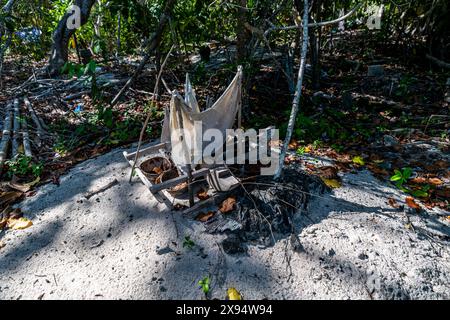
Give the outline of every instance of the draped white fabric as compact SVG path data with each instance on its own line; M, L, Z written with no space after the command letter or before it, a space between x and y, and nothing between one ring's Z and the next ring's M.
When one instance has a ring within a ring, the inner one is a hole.
M184 99L176 92L174 92L171 99L169 112L166 110L161 137L161 142L170 142L172 157L176 165L181 166L187 163L198 163L197 160L201 158L204 148L209 142L204 143L201 135L208 129L217 129L221 132L225 143L226 129L232 128L234 122L237 114L241 107L241 94L242 68L239 67L238 72L228 87L215 103L208 109L201 112L198 109L198 104L193 90L188 77L186 79L186 95ZM183 132L186 136L183 138L179 130L181 127L179 120L180 114L183 122Z

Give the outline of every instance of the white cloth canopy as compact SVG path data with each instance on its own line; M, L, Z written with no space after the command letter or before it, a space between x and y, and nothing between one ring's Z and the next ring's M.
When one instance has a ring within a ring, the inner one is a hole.
M196 152L203 152L204 144L201 137L197 136L199 133L195 130L195 122L200 122L202 127L202 134L208 129L214 128L221 131L225 142L226 129L232 128L234 122L237 114L240 113L241 103L242 68L240 66L236 75L228 87L213 105L208 109L200 112L194 92L187 75L185 86L186 90L184 99L177 92L173 92L170 104L170 111L166 109L161 138L161 142L170 142L172 157L175 163L179 166L192 162L192 158ZM183 139L177 131L181 126L179 116L181 115L184 131L191 135L190 139ZM184 157L184 160L179 159Z

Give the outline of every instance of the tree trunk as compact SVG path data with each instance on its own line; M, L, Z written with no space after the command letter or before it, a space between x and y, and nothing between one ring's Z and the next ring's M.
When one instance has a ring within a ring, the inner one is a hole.
M247 47L248 41L250 36L249 32L245 26L247 22L247 10L246 8L247 4L247 0L237 0L238 6L236 30L237 39L236 58L239 63L243 62L247 57L248 52Z
M48 70L51 75L58 75L61 69L68 59L68 45L70 37L75 33L76 29L67 27L68 22L72 17L73 13L68 11L62 18L59 22L53 35L53 42L51 51L51 55L49 61ZM96 1L94 0L75 0L74 5L80 7L80 26L84 25L88 20L91 10Z
M302 24L303 28L302 48L301 50L300 63L296 88L289 120L286 135L281 151L279 161L279 166L277 171L274 177L276 180L280 178L283 169L285 156L291 139L298 113L300 104L300 100L302 92L302 85L303 81L307 55L309 38L308 33L308 20L309 16L308 12L308 0L304 0L304 5L303 9L304 11Z
M320 87L321 63L320 64L321 52L321 26L311 31L310 38L311 57L312 73L312 86L314 90L318 90ZM321 21L321 0L314 0L312 8L313 8L315 21Z

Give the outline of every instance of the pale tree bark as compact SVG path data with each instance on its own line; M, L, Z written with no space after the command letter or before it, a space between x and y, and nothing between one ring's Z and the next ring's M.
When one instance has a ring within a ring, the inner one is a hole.
M53 35L53 42L48 66L48 70L51 75L58 75L61 69L68 59L68 47L69 41L72 36L76 31L76 29L70 28L67 27L67 23L72 17L73 13L67 12L60 20ZM80 7L80 26L84 25L88 21L91 10L96 1L97 0L75 0L74 5Z
M304 11L302 24L303 30L302 48L301 51L300 63L296 88L294 97L290 116L287 129L285 140L282 147L279 161L280 161L278 170L275 175L275 179L279 179L281 175L284 164L284 160L289 143L291 139L295 124L299 108L301 95L302 91L302 86L304 75L305 68L306 64L306 59L308 48L308 19L309 15L308 10L308 0L304 0Z

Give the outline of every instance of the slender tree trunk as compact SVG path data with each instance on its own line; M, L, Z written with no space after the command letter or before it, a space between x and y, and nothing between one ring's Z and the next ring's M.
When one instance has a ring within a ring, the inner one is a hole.
M250 34L245 25L247 22L247 10L246 8L247 4L247 0L237 0L238 7L237 10L237 18L236 31L237 39L236 58L239 63L243 61L247 58L248 51L247 46Z
M321 26L311 32L310 39L311 54L312 76L312 85L315 90L320 89L321 62L320 64L321 50ZM313 6L315 14L315 21L321 21L321 0L315 0Z
M306 64L306 59L308 48L308 19L309 15L308 10L308 0L304 0L304 11L302 24L303 28L302 50L301 51L300 64L298 74L298 78L294 97L290 116L287 129L285 140L282 147L279 161L280 161L278 170L275 175L274 179L279 179L281 175L284 164L284 160L288 147L289 143L291 139L295 124L299 108L301 95L302 91L302 86L304 75L305 68Z
M76 29L67 27L68 22L72 17L73 13L67 12L62 18L59 22L53 35L53 42L48 66L48 70L51 75L58 75L63 65L67 62L68 58L68 45L70 37L76 32ZM80 7L80 26L84 25L88 20L91 10L96 1L97 0L75 0L74 5Z
M120 56L121 46L121 12L118 13L117 22L117 48L116 57L118 57Z

